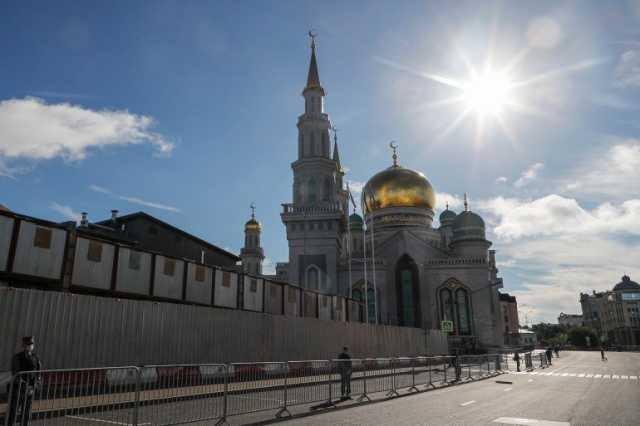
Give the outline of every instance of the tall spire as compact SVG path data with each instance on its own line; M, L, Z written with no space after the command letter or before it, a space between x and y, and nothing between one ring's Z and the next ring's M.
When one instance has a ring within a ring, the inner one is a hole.
M340 169L341 169L340 159L338 147L337 135L338 129L334 127L331 127L332 132L333 130L334 136L333 161L334 160L337 164Z
M319 75L317 64L315 49L315 40L316 34L309 30L309 36L311 39L311 57L308 74L307 84L303 92L303 93L308 90L319 89L324 97L324 90L321 85Z

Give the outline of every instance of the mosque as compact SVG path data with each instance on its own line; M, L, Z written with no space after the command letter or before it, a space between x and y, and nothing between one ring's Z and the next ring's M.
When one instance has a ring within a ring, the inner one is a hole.
M496 347L502 345L504 326L500 308L498 288L502 288L502 279L497 276L495 253L485 235L485 223L481 217L470 210L465 196L464 211L457 213L447 208L439 215L439 228L433 226L436 197L432 185L421 172L403 167L398 158L395 144L390 144L393 152L389 167L373 175L365 185L361 197L362 216L351 212L350 206L355 204L344 179L345 172L342 166L336 137L331 141L332 124L324 108L325 92L321 84L317 64L315 42L312 37L311 56L306 85L303 90L304 113L298 117L297 159L291 164L293 172L293 202L284 204L281 218L286 230L289 249L289 261L276 265L276 278L323 293L349 296L365 303L367 322L432 329L450 329L450 343L454 346ZM253 213L245 228L245 245L241 253L244 272L262 274L263 251L260 245L261 226Z

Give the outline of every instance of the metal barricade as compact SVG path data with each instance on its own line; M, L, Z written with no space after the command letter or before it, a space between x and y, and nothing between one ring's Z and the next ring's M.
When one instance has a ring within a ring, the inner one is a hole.
M13 377L9 389L6 412L4 418L5 426L28 423L33 420L39 420L45 423L55 417L64 417L77 420L105 422L117 422L131 424L136 422L136 405L139 396L136 387L139 375L139 368L131 366L127 367L49 370L19 373Z
M334 383L337 377L332 361L328 360L316 360L312 361L288 361L288 372L287 395L286 404L289 406L319 402L325 402L329 403L335 396Z
M226 395L229 375L227 366L223 364L179 364L175 365L153 365L141 367L138 384L139 398L137 409L137 422L163 426L189 422L219 420L226 418Z
M393 358L378 358L376 359L369 359L365 360L366 368L366 376L367 390L368 394L379 392L392 392L394 389L394 381Z

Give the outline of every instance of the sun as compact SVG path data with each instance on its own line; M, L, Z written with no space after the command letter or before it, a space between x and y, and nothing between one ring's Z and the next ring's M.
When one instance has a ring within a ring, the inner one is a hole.
M462 97L467 109L474 111L479 117L492 116L500 116L503 112L506 106L513 103L512 92L513 84L507 75L502 73L489 70L481 74L474 74L471 79L462 85Z

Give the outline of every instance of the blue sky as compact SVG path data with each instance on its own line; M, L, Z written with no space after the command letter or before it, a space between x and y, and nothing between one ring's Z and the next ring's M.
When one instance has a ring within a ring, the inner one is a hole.
M0 15L0 51L4 52L0 75L0 202L18 212L61 221L87 210L91 220L105 219L113 207L125 213L143 210L232 251L238 251L243 240L242 230L253 200L264 229L263 243L270 264L287 259L286 239L279 215L282 203L291 201L291 163L296 157L296 119L304 107L300 94L305 82L309 56L308 29L317 30L320 77L327 92L326 109L338 131L342 159L355 189L390 162L389 140L400 143L400 163L425 173L438 193L440 208L446 200L458 211L463 192L469 192L471 207L486 219L507 287L531 318L553 320L560 311L577 312L578 292L611 288L625 272L640 282L640 122L640 2L390 2L218 1L48 2L4 1ZM512 84L498 115L484 114L482 133L478 133L480 110L473 109L456 121L469 106L468 101L440 102L467 92L442 82L470 82L469 66L482 74L486 63L499 72L510 64L508 79Z

